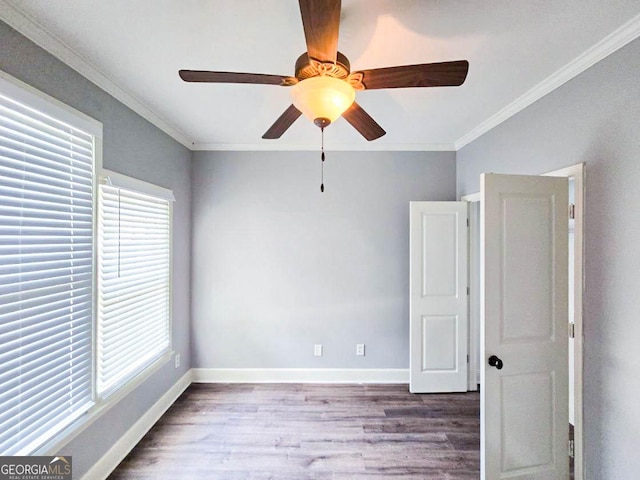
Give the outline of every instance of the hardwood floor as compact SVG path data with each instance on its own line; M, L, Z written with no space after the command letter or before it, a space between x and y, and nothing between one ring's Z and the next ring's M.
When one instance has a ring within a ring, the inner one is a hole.
M406 480L467 480L479 478L479 398L478 393L413 395L405 385L231 384L193 384L185 392L112 474L109 478L113 480L185 479L318 480L401 479Z

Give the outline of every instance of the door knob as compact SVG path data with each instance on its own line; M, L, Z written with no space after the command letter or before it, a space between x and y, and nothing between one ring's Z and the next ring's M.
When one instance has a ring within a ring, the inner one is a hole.
M488 361L489 365L498 369L500 371L503 367L503 362L501 359L494 355L493 355L489 357Z

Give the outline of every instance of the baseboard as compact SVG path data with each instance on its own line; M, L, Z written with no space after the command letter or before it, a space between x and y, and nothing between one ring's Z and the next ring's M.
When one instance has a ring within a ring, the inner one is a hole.
M176 400L192 382L192 371L190 370L182 377L148 410L109 450L81 479L86 480L106 479L118 465Z
M192 379L193 383L370 383L393 384L398 383L402 384L409 383L409 369L362 369L280 368L271 369L265 368L194 368Z

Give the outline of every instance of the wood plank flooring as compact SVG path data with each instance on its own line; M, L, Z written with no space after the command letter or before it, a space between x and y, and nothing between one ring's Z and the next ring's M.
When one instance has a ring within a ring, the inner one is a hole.
M440 480L467 480L479 478L479 398L478 393L413 395L408 392L407 385L229 384L193 384L184 393L112 474L109 478L113 480L213 479L236 480L363 480L367 479Z

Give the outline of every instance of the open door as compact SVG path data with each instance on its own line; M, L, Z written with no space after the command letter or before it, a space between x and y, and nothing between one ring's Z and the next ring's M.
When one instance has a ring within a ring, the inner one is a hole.
M467 202L410 202L410 391L414 393L456 392L467 391L468 359L467 252Z
M567 242L568 234L567 203L567 178L486 174L481 176L481 258L483 274L481 301L481 359L484 363L481 374L481 480L568 480L568 413Z

